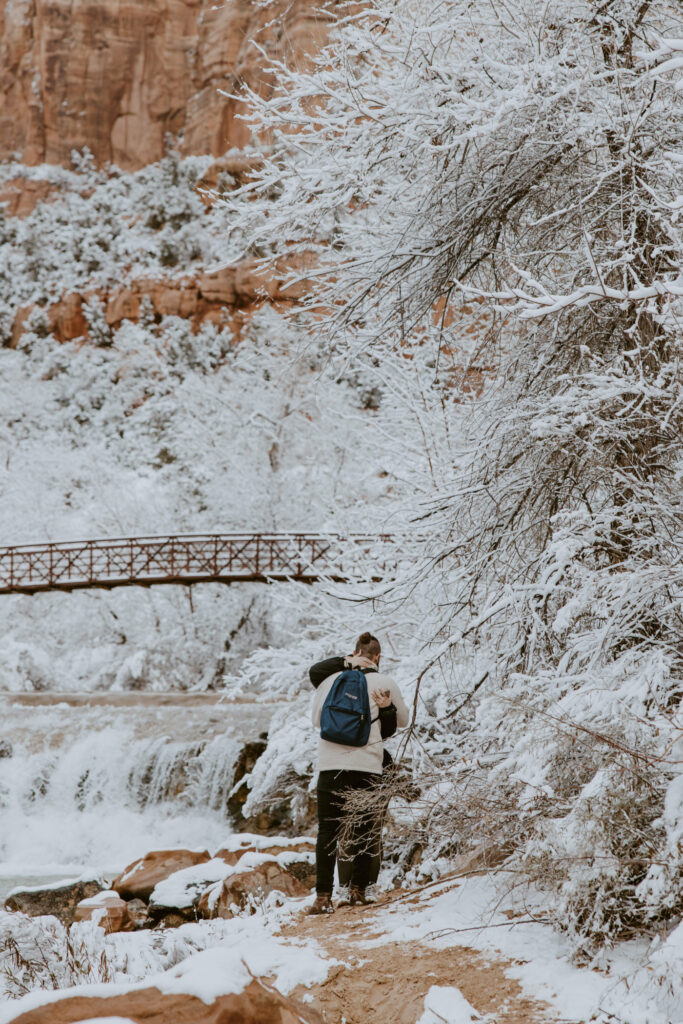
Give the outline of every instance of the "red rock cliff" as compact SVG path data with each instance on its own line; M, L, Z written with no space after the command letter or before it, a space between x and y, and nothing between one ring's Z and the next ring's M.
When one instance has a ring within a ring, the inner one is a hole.
M0 160L14 157L25 163L70 163L71 150L89 147L99 164L109 160L130 171L162 158L167 132L180 137L181 152L220 154L232 146L242 147L249 141L249 128L237 116L243 106L220 95L218 89L234 94L244 83L262 92L270 88L270 81L263 71L264 58L252 44L255 39L270 57L303 60L324 41L326 27L315 0L275 0L266 6L250 0L0 0Z

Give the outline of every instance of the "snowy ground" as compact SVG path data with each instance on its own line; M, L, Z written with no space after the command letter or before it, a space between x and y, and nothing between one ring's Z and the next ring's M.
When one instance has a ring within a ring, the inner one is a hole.
M542 902L526 888L518 894L504 894L505 882L495 883L491 878L469 878L454 886L448 881L429 887L416 905L400 901L378 914L378 927L385 930L385 937L367 941L376 944L391 941L428 943L439 948L466 947L501 956L515 962L506 973L519 980L525 993L552 1006L561 1019L587 1021L611 1012L616 1020L637 1024L679 1024L683 1019L683 990L678 982L683 975L683 925L666 937L623 944L599 956L589 968L571 965L569 945L557 932L542 923Z
M308 900L281 900L273 895L252 916L182 926L176 930L106 936L89 924L75 926L76 933L95 954L104 951L115 976L114 983L86 985L54 992L37 991L0 1008L0 1024L8 1024L21 1011L74 994L104 996L152 985L164 992L193 994L210 1003L218 994L241 991L254 976L266 978L284 995L294 992L313 1007L324 1006L342 978L342 997L348 1007L348 1024L356 1023L354 986L371 980L379 962L392 981L391 994L384 993L385 1010L403 1024L405 1010L417 996L401 963L419 958L420 1010L412 1019L420 1024L469 1024L478 1021L570 1022L601 1021L605 1024L679 1024L683 1018L683 996L676 983L683 965L680 927L664 940L623 945L582 968L569 963L569 945L538 918L533 893L510 894L504 878L474 877L445 880L414 893L405 892L370 910L340 910L332 917L312 919L300 916ZM476 1005L483 988L455 982L465 964L466 978L473 977L482 964L489 989L499 986L501 992L488 991L482 1005ZM500 1003L499 1013L486 1013L492 999ZM368 1004L366 1022L380 1020ZM512 989L500 984L503 977L511 980ZM468 951L480 959L467 961Z

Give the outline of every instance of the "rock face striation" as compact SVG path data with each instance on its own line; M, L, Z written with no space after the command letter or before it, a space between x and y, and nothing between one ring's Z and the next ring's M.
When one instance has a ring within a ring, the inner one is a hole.
M109 161L131 171L163 157L168 133L178 138L182 154L208 153L218 155L233 147L241 148L250 141L250 127L239 117L245 106L235 96L248 87L263 95L273 88L273 79L263 71L266 61L273 58L302 63L325 41L327 26L319 5L311 0L275 0L267 4L246 0L217 4L210 0L78 0L0 0L0 159L14 158L26 164L70 163L72 151L88 147L99 165Z
M219 324L230 320L235 336L239 338L242 315L267 300L280 306L289 305L301 295L304 285L285 287L275 276L265 277L252 260L216 271L200 273L193 277L155 280L150 278L142 278L108 291L97 289L66 293L45 309L49 331L61 343L79 338L89 339L89 328L83 305L95 296L103 303L106 327L116 329L125 319L137 323L144 301L154 316L178 316L190 321L195 332L206 320ZM21 306L15 311L10 338L10 347L16 347L34 306ZM238 813L247 795L241 800L235 799L229 807L232 813Z

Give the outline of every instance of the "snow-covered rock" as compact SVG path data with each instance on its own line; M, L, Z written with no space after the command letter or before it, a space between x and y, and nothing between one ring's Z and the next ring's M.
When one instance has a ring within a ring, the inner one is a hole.
M308 842L287 844L285 839L283 843L257 850L252 847L234 851L223 849L224 858L218 855L210 860L177 871L158 883L151 894L149 905L150 913L156 920L165 919L171 911L192 918L194 908L203 917L222 916L212 914L213 904L219 897L206 894L222 892L225 886L226 899L230 895L228 906L232 903L242 906L250 892L267 894L275 889L291 896L300 896L309 892L314 866L314 853L309 849L299 850L299 846L308 846Z
M294 1001L254 980L243 991L221 995L209 1002L192 995L181 993L165 993L154 987L108 996L91 997L78 995L55 1002L50 1002L12 1018L10 1024L73 1024L90 1020L115 1020L124 1024L129 1021L144 1021L148 1024L167 1024L171 1021L187 1021L193 1024L213 1024L217 1021L238 1021L242 1024L299 1024L303 1020L315 1024L322 1019L309 1007L304 1008Z
M10 892L4 904L5 910L23 913L32 917L50 915L57 917L63 924L70 925L74 920L77 906L81 901L94 897L105 888L101 879L73 879L63 881L50 885L18 888Z
M222 859L229 863L236 863L245 854L249 852L259 852L273 855L301 853L314 854L316 841L313 837L264 836L247 833L238 833L230 836L214 856Z
M127 903L114 890L104 890L96 895L80 901L75 909L74 922L93 921L107 932L117 932L123 930L128 921Z
M236 910L242 909L252 901L262 899L275 891L290 897L302 897L308 895L310 890L307 886L274 860L268 860L252 870L230 874L223 882L217 882L202 895L198 905L198 913L205 918L231 918Z
M125 898L138 898L148 901L157 883L186 868L205 863L211 859L208 851L196 851L184 849L151 851L139 860L128 865L112 884L112 889Z
M181 869L161 880L151 893L149 905L151 914L157 921L171 911L181 912L190 911L198 902L203 892L209 887L222 880L237 870L235 866L227 864L222 859L215 858Z

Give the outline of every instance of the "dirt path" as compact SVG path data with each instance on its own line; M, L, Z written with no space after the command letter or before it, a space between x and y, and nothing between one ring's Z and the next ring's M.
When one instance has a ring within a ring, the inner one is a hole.
M424 998L431 986L455 986L479 1013L492 1015L491 1024L560 1024L556 1012L547 1005L527 998L516 980L506 977L505 972L512 962L458 946L443 950L427 944L391 942L367 949L363 943L378 937L383 931L377 920L378 903L377 908L344 908L327 917L304 917L283 931L283 935L314 940L332 956L345 963L331 969L326 982L312 988L300 988L293 995L317 1009L326 1024L416 1024L424 1010Z

